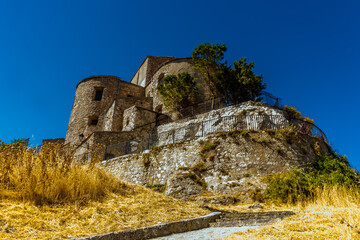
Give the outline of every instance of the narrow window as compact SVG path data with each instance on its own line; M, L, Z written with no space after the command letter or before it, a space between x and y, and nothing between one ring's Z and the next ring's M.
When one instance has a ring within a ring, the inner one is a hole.
M97 101L101 101L103 94L103 88L95 88L95 96L94 100Z
M89 124L91 126L96 126L98 123L98 118L96 117L92 117L90 118L89 119L88 125Z
M98 119L92 119L91 121L91 125L96 126L98 123Z

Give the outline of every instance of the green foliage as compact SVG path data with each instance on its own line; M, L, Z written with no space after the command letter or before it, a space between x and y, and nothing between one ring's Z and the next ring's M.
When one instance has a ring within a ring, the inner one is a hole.
M300 112L294 107L288 106L287 105L283 107L283 109L287 114L289 121L297 120L302 119L302 116Z
M242 58L239 60L234 62L234 69L227 65L227 61L224 61L224 53L227 49L225 44L219 44L211 45L209 42L204 44L201 44L196 48L192 54L192 58L195 64L195 69L199 70L202 82L208 94L207 98L215 98L220 96L224 96L231 102L238 102L252 100L256 100L262 90L264 90L266 86L262 81L262 75L258 76L253 72L254 62L248 63L246 62L246 58Z
M287 105L283 107L283 109L287 114L288 120L291 122L295 120L302 120L308 122L312 124L314 124L314 120L311 119L307 117L303 117L301 113L295 107L287 106Z
M285 173L277 174L267 178L268 185L264 195L265 199L272 200L276 202L289 203L295 203L298 201L304 200L310 197L312 192L311 186L307 174L302 171L297 169L294 169Z
M325 184L330 185L334 185L338 184L344 186L348 188L355 187L360 187L359 182L360 178L358 173L353 169L349 166L349 162L345 157L338 154L334 154L333 156L319 156L315 166L316 171L315 172L315 185L321 185Z
M215 149L220 143L218 140L213 141L215 142L208 142L202 141L198 142L201 144L200 152L202 153L205 153Z
M306 172L301 170L295 169L284 173L272 175L267 177L268 185L264 195L266 199L284 203L295 203L299 201L310 200L314 198L316 189L326 186L339 186L351 189L355 188L360 189L359 181L360 177L358 173L348 165L349 163L346 158L337 154L335 154L328 156L318 155L317 161L314 167L310 170Z
M164 184L155 184L153 185L146 185L146 188L148 188L157 192L163 193L165 191L166 187Z
M224 53L227 49L225 44L217 44L213 45L209 43L204 43L206 44L201 44L197 46L192 54L192 58L195 64L194 68L199 70L201 77L208 94L209 94L208 98L214 98L218 97L222 94L222 90L220 86L223 79L223 74L227 64L226 62L223 62L224 57Z
M231 97L232 101L241 101L256 100L260 94L262 90L266 89L266 84L262 82L262 75L258 76L253 72L253 69L255 64L254 62L248 63L246 62L246 58L242 58L239 60L234 62L234 69L230 70L230 75L231 79L228 82L232 84L226 88L230 97Z
M177 75L169 75L165 77L162 82L156 87L161 95L163 101L165 106L171 110L176 110L190 105L194 103L196 93L198 92L194 78L188 72L184 72Z
M240 135L244 137L249 135L249 131L245 130L244 130L242 131L241 131Z

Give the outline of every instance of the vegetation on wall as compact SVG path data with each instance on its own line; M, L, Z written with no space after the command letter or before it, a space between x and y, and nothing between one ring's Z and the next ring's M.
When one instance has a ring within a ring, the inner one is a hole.
M296 169L290 171L269 176L267 178L268 185L264 195L265 199L283 203L297 203L297 202L313 200L316 196L317 191L326 187L336 187L345 188L349 190L353 190L360 191L360 174L351 168L346 157L334 153L334 154L327 156L319 154L318 155L316 163L311 169L307 171Z
M198 92L193 76L186 72L184 72L177 75L169 75L163 78L162 82L156 87L161 95L164 106L171 110L176 110L181 108L186 107L194 103L196 93Z
M290 107L292 106L285 105L283 108L284 111L286 112L288 120L291 122L295 121L296 120L301 120L314 124L314 120L311 119L306 117L302 116L301 112L300 112L294 107Z
M213 45L209 43L204 44L201 44L196 48L192 54L192 58L195 64L194 69L198 70L205 89L207 93L207 98L215 98L221 96L225 96L229 102L241 102L251 100L256 100L262 90L266 89L266 84L262 82L262 75L256 75L253 70L254 66L254 62L248 63L246 62L246 58L242 58L234 62L234 67L228 66L226 61L224 61L224 54L227 49L225 44L217 44Z

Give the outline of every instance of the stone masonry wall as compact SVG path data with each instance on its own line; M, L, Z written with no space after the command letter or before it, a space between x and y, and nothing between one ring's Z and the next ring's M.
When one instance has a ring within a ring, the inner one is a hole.
M145 86L146 78L146 72L149 60L150 59L146 58L141 65L134 75L130 82L137 85L144 87Z
M157 113L153 111L137 106L132 106L124 111L123 118L123 127L122 131L130 131L136 128L147 124L150 122L154 122L156 119Z
M289 126L289 123L285 116L283 111L263 103L253 102L248 102L234 106L231 106L209 112L155 127L149 134L151 134L142 139L131 139L131 142L122 144L130 144L132 151L123 152L126 154L133 152L145 151L150 146L161 146L167 144L179 143L205 136L218 131L230 131L238 129L256 130L271 129L275 130L284 128ZM125 110L123 120L124 131L130 131L136 127L141 126L149 122L154 124L156 113L148 110L134 106ZM115 144L119 146L120 142ZM113 149L117 146L111 146Z
M93 76L95 77L90 77L83 80L77 85L73 107L72 109L66 136L66 143L71 143L72 145L76 145L80 144L82 140L87 138L92 132L102 130L103 128L104 115L107 109L109 109L112 102L116 97L121 98L130 97L128 98L137 97L144 97L145 93L145 89L144 88L121 80L120 78L112 76ZM95 91L102 88L103 92L102 97L99 101L95 100ZM91 124L92 120L97 120L97 124ZM82 134L83 137L78 137Z
M147 56L134 75L130 82L137 85L144 87L149 83L154 72L161 64L172 59L174 59L174 57L165 57Z
M153 131L154 125L148 125L136 129L132 131L122 131L118 132L112 131L96 131L94 132L78 146L75 153L76 157L80 158L89 151L91 147L98 144L102 146L106 153L107 153L113 157L123 155L127 148L133 149L135 147L127 143L129 140L142 138L149 135Z
M228 131L241 128L247 129L260 130L273 127L283 127L288 125L289 123L285 116L283 111L263 103L249 101L235 106L230 106L225 108L214 110L204 114L196 115L192 117L158 126L156 130L158 137L158 142L155 144L159 146L162 145L177 142L181 142L208 135L210 133L218 131ZM240 127L238 122L241 117L244 122ZM271 122L271 126L264 124Z
M109 105L113 99L116 95L118 83L120 80L119 78L110 76L98 76L85 79L79 83L76 90L74 102L68 126L66 137L66 143L70 143L76 145L80 143L82 139L79 137L80 133L84 135L83 139L87 137L94 131L101 130L102 124L102 119L99 117ZM95 101L95 88L103 89L103 95L101 101ZM98 118L98 122L97 125L89 125L90 118Z
M104 126L104 131L123 131L124 111L127 109L133 106L137 106L142 107L147 109L151 109L152 107L152 98L140 97L126 97L124 98L119 98L114 101L112 106L110 107L106 113L105 121ZM145 118L144 121L147 121ZM152 119L147 120L149 121ZM127 131L129 130L124 130Z
M216 133L203 138L178 144L172 144L154 148L148 152L128 155L112 159L103 163L106 168L123 180L142 185L152 185L159 184L166 185L166 194L181 198L199 194L206 190L218 194L236 194L264 189L266 185L261 181L264 175L286 171L296 167L303 168L313 164L316 159L315 149L317 148L323 153L329 153L329 147L319 138L293 132L289 130L268 131L237 131Z

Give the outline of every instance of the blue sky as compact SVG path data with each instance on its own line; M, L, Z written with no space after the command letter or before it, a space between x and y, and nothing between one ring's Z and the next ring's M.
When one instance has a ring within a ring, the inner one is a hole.
M325 132L333 148L347 156L354 167L360 169L359 137L360 131L358 124L360 113L358 98L360 57L360 1L245 1L239 0L207 1L135 1L87 0L37 1L0 0L0 70L1 98L0 139L6 142L16 138L31 138L32 145L39 145L43 139L65 137L77 83L84 78L94 75L116 75L128 82L146 55L183 57L190 56L195 47L202 43L226 43L228 50L225 56L230 63L242 57L255 62L255 73L263 75L268 91L282 98L282 103L294 106L306 116L314 119L316 124Z

